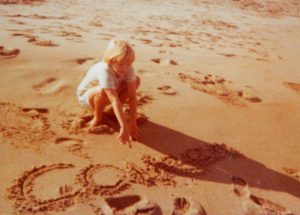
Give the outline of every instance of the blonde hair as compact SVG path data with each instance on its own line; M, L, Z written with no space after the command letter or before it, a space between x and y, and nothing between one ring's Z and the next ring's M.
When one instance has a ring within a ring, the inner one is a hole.
M133 49L129 44L129 43L123 40L119 39L112 39L109 44L105 52L104 53L103 61L108 64L117 63L121 63L132 64L135 59L135 54Z

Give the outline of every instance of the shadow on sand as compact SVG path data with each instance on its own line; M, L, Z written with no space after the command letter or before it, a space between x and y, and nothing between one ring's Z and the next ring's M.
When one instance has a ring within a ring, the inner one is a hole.
M153 122L149 121L141 127L143 138L142 143L165 155L174 157L183 163L186 163L196 168L204 170L205 174L199 174L180 169L173 166L172 168L164 168L164 170L168 170L177 175L181 176L194 178L200 180L205 180L214 182L231 184L231 176L237 176L246 180L251 187L288 193L296 197L300 198L300 182L295 179L281 173L275 171L260 163L241 154L225 145L215 144L209 143L192 137ZM190 159L185 156L188 154Z

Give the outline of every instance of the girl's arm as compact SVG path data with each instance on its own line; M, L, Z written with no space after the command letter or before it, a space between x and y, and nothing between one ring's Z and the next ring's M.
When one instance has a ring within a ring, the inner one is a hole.
M122 144L126 144L126 143L130 144L130 133L128 125L126 120L125 115L122 109L122 105L119 99L117 91L113 89L104 89L105 92L108 98L112 105L113 109L118 121L120 126L120 130L118 138Z
M137 107L136 86L136 81L132 81L134 82L127 82L127 89L129 101L129 121L130 133L131 137L135 140L139 140L140 138L140 136L136 121L137 111Z

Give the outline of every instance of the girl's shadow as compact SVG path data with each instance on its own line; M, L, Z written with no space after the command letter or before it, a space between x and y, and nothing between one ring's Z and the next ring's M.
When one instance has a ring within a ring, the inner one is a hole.
M177 160L184 165L192 166L191 171L187 169L182 169L174 165L171 167L162 162L159 166L165 170L177 175L187 177L194 178L200 180L206 180L214 182L231 184L231 176L237 176L246 180L250 186L268 190L286 192L296 197L300 198L300 182L293 178L271 169L267 167L263 164L249 158L224 144L218 144L210 143L197 139L161 125L149 121L141 128L142 138L142 143L167 156L168 158L170 156Z

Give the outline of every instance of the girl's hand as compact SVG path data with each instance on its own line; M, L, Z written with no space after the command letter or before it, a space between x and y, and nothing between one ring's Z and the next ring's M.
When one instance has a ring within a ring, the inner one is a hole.
M136 124L137 123L132 123L130 126L130 135L132 139L132 140L136 141L140 141L141 139L139 129Z
M121 127L118 137L118 138L121 143L122 144L124 145L128 143L129 145L129 147L131 147L130 138L130 134L129 130L127 126L123 127Z

